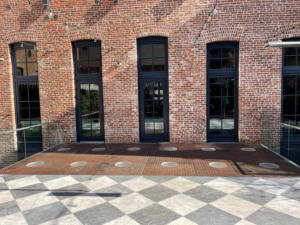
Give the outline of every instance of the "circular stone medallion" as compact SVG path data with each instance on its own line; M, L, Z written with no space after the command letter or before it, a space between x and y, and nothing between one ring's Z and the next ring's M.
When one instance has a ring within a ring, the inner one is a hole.
M114 165L117 167L128 167L132 165L132 163L130 162L118 162Z
M253 148L241 148L242 151L253 152L257 150Z
M226 168L227 166L227 164L219 162L213 162L209 163L210 166L216 168Z
M86 162L83 161L79 162L75 162L70 164L71 167L79 167L84 166L88 163Z
M92 151L104 151L106 149L104 148L96 148L92 149Z
M129 148L126 150L131 151L138 151L142 149L138 147L131 147L133 148Z
M203 148L200 150L205 151L216 151L216 149L214 148Z
M163 162L162 164L161 162L161 166L166 167L175 167L179 165L175 162Z
M27 164L26 166L29 167L35 167L43 165L45 163L42 161L38 161L36 162L32 162Z
M177 148L173 147L168 147L163 149L165 150L163 151L177 151Z
M264 168L271 169L277 169L280 167L278 165L271 163L261 163L258 165Z
M61 149L56 150L60 152L67 151L71 150L71 148L59 148Z

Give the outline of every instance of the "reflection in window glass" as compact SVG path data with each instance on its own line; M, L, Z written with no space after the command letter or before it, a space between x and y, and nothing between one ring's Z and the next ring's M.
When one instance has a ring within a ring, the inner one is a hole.
M88 58L87 47L78 47L77 50L77 60L87 60Z
M87 74L88 72L88 61L78 61L78 73L81 74Z
M164 67L165 63L165 58L154 58L154 71L164 71L165 69L165 65Z
M152 59L142 59L142 72L151 72L152 70Z
M27 70L26 63L16 63L17 68L16 66L17 77L18 76L27 76Z
M36 50L32 49L26 49L26 56L27 62L37 62L37 54Z
M100 58L100 51L99 47L89 47L89 60L99 60Z
M153 44L154 57L165 57L165 45L163 44Z
M37 63L27 63L28 76L34 76L38 75L38 70Z
M152 56L152 44L145 44L147 45L142 45L141 48L141 57L144 58L151 58Z

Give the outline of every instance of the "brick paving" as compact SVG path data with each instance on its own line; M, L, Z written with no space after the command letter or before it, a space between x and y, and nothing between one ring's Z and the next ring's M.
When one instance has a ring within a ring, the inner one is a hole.
M245 176L264 177L289 177L300 176L300 169L296 167L277 155L257 144L171 144L83 144L61 145L33 156L1 170L1 174L35 174L70 175L158 175L181 176L236 176L241 177ZM274 163L281 167L278 169L264 169L258 165L263 162ZM222 162L228 165L226 168L214 168L209 166L209 162ZM178 163L177 167L166 168L161 166L161 162L171 161ZM133 164L128 167L118 168L114 164L121 161L127 161ZM43 160L44 165L36 167L26 167L27 163ZM87 165L80 167L71 167L70 164L79 161L86 161ZM239 149L245 147L255 148L256 152L244 152ZM209 153L200 149L206 147L211 147L217 150ZM92 148L104 147L106 151L93 152ZM66 152L58 152L57 150L63 147L71 148L71 150ZM174 147L178 149L177 151L163 151L167 147ZM140 147L141 151L127 151L131 147Z

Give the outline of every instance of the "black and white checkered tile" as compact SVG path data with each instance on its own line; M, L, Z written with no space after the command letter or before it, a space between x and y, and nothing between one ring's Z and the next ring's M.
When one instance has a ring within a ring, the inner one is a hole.
M50 225L98 225L102 224L111 225L135 225L139 224L170 225L218 224L223 225L231 224L246 225L278 224L291 225L300 225L300 178L260 178L212 177L183 177L161 176L68 176L41 175L33 176L7 175L0 175L0 225L33 225L37 224Z

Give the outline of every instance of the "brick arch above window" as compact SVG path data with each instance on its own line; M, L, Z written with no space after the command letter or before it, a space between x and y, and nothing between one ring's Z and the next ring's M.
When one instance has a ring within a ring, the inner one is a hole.
M200 38L204 39L204 42L207 44L215 42L230 41L240 41L242 38L243 37L245 28L223 27L225 28L214 28L206 30L203 31Z
M169 37L171 32L170 26L168 23L164 23L163 22L159 23L142 23L137 26L134 26L133 28L135 35L136 38L152 37L153 36Z
M19 34L19 31L12 31L5 34L5 37L7 41L7 44L11 45L12 44L23 42L37 42L37 39L38 35L36 30L32 29L26 29L26 32L20 32Z

